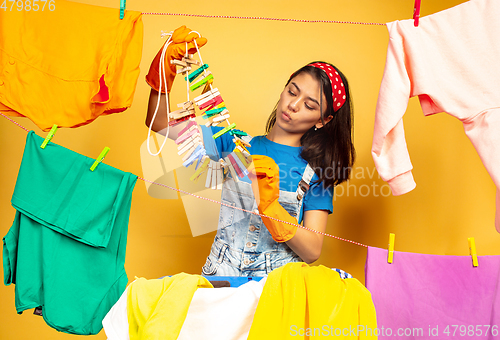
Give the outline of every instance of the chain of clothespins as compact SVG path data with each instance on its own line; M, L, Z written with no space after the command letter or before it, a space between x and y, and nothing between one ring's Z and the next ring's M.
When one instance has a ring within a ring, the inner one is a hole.
M190 179L196 182L206 171L205 187L215 189L221 189L224 178L230 173L235 181L248 175L248 168L251 164L251 160L247 159L250 155L246 147L251 146L248 142L242 139L247 133L235 129L236 124L228 122L229 112L218 89L213 87L214 76L208 69L210 65L203 63L199 49L195 40L193 39L200 61L195 60L193 55L188 53L188 47L186 42L186 53L181 60L171 60L171 64L176 65L178 74L184 76L187 86L187 101L177 105L178 110L170 112L169 99L166 95L167 117L167 129L166 136L169 135L170 127L188 121L185 127L179 132L176 141L178 153L182 158L183 166L188 167L196 163L195 172ZM215 139L226 133L230 133L233 137L235 148L231 153L217 161L210 159L204 146L200 128L195 121L196 115L195 106L202 112L201 116L206 122L205 127L216 126L224 122L229 125L211 136ZM160 92L163 85L166 89L165 62L165 55L172 38L172 32L166 34L162 32L162 36L168 36L167 41L164 45L159 63L160 87ZM158 97L156 109L149 127L147 145L149 153L153 156L157 156L163 148L167 138L163 142L158 152L152 153L149 142L152 127L160 106L160 97ZM203 87L200 95L191 100L189 93ZM189 73L195 65L199 67Z

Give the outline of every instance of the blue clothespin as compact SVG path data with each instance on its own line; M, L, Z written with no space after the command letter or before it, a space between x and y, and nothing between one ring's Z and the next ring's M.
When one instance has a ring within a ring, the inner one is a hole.
M58 127L57 124L54 124L49 132L41 146L42 149L45 149L46 145L50 142L54 135Z
M120 0L120 19L121 21L124 17L124 14L126 6L126 0Z
M105 147L93 164L90 169L92 171L94 171L97 166L102 162L105 156L106 156L110 149L109 147Z

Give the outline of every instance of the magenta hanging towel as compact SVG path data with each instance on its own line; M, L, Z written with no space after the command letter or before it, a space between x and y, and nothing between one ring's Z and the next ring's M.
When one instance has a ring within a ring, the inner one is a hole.
M479 267L473 267L471 256L429 255L395 251L393 263L388 264L388 249L368 247L366 266L366 286L371 293L376 310L379 339L500 339L500 297L499 293L500 265L500 256L478 256Z

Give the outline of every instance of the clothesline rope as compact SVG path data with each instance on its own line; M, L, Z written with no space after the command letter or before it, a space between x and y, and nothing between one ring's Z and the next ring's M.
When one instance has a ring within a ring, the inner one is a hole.
M312 23L342 24L366 25L369 26L385 26L385 23L367 22L344 21L332 20L311 20L301 19L279 18L265 17L243 16L221 15L209 15L199 14L177 13L153 12L143 12L142 15L153 15L176 16L196 17L207 18L236 19L253 20L281 21L289 22Z
M292 223L262 214L251 211L245 210L245 209L229 205L219 201L211 199L201 196L179 189L160 183L148 180L137 175L137 178L145 182L160 186L188 195L201 199L206 200L211 202L231 208L239 210L256 215L261 217L265 217L279 222L288 224L294 226L332 238L350 243L368 248L368 246L364 244L354 241L346 239L319 231L308 228L301 225ZM29 132L30 130L13 120L8 117L0 112L2 116L26 131Z

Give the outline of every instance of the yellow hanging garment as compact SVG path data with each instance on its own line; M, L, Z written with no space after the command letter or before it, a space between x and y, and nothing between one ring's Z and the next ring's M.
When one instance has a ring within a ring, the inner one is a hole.
M213 288L212 284L205 278L199 275L192 275L184 273L180 273L171 277L149 280L142 278L137 279L129 285L127 304L127 310L129 326L129 332L130 340L151 340L156 339L169 340L173 340L177 339L187 314L190 303L197 288Z
M377 330L376 315L370 292L355 278L341 279L337 272L324 266L310 266L304 263L290 263L271 272L267 279L253 320L248 339L252 340L269 339L307 339L331 337L336 337L354 339L377 339Z
M88 5L61 0L40 3L38 9L32 8L19 11L17 6L0 11L0 112L8 115L29 117L41 130L48 131L54 123L61 127L76 127L90 123L101 115L124 111L131 106L139 73L139 65L142 53L143 36L142 13L134 11L126 11L123 21L119 19L119 9Z

